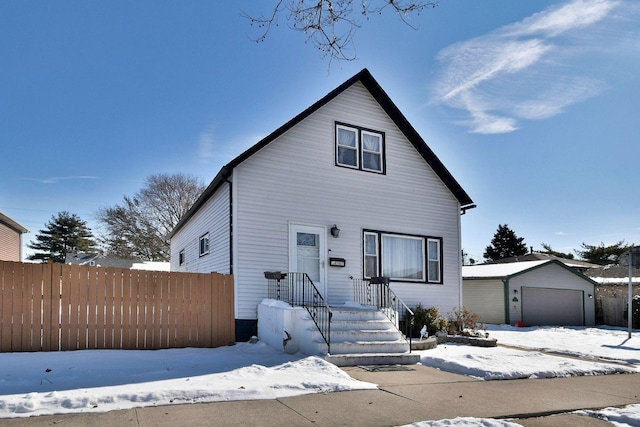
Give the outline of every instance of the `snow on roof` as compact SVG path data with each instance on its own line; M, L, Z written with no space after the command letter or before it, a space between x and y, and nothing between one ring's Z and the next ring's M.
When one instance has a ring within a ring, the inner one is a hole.
M621 277L617 278L613 277L589 277L594 281L602 285L607 284L613 284L628 285L629 279L628 277ZM632 277L632 284L640 284L640 277Z
M138 263L133 263L130 269L137 270L160 271L170 271L170 262L163 262L145 261Z
M462 267L462 278L490 278L510 276L524 271L547 263L554 263L554 261L544 260L539 261L526 261L509 263L493 264L485 264Z

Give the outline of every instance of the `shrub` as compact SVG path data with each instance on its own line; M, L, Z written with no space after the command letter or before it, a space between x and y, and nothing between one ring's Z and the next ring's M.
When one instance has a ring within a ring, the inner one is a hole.
M440 314L439 307L424 308L422 304L418 304L414 310L414 323L413 334L416 338L420 336L420 331L425 324L427 327L428 336L434 335L439 331L447 332L448 326L448 322L446 318Z
M472 336L478 336L478 323L480 319L479 315L464 307L456 307L449 315L449 333L452 334Z

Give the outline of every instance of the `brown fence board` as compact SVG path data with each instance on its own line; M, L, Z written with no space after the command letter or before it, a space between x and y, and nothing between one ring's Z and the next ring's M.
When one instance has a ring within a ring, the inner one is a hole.
M21 284L23 295L21 299L22 306L21 313L21 323L20 327L21 337L21 341L20 348L33 350L32 340L31 339L33 315L33 267L29 266L23 265L22 271L23 271Z
M59 350L60 321L60 299L61 293L60 288L61 264L47 264L42 266L43 275L42 288L42 351Z
M12 351L12 324L13 308L12 310L14 275L14 263L5 263L3 271L2 302L2 321L1 330L2 338L0 351L7 352Z
M0 351L49 351L87 349L153 349L179 347L214 347L228 344L235 339L234 316L233 276L215 273L207 274L160 272L55 264L37 264L0 261Z

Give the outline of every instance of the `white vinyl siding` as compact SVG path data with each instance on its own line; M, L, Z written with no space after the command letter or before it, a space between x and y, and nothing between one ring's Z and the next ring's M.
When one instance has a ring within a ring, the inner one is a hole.
M460 285L459 203L362 85L357 83L256 153L234 169L234 258L238 318L255 320L258 303L267 296L265 271L288 271L288 232L290 223L329 227L336 223L341 230L339 239L327 234L327 249L331 257L345 258L347 267L327 267L327 289L329 304L340 304L353 298L352 278L363 278L363 230L387 230L410 235L439 236L442 240L442 286L419 283L392 283L391 287L411 308L420 303L426 306L439 306L445 314L460 304ZM361 173L345 167L336 167L335 137L337 121L368 129L384 132L386 174Z
M229 189L228 184L223 184L218 190L191 219L171 240L171 271L183 271L207 273L215 271L220 273L229 274L230 258L230 231L229 222L230 218ZM209 255L200 257L199 252L199 238L208 231L209 237ZM180 251L184 252L184 263L180 264Z

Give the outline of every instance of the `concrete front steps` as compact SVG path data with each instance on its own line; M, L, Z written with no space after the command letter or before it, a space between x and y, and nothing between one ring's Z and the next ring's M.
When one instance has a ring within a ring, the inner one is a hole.
M414 364L419 362L419 355L410 352L409 343L384 314L373 307L354 308L350 307L332 307L333 316L331 324L331 344L330 353L325 356L326 360L338 366L371 365ZM318 332L313 332L314 339L321 339Z

